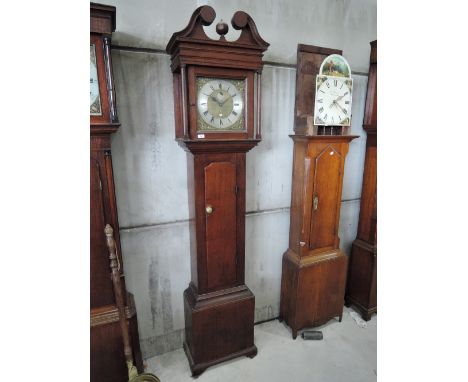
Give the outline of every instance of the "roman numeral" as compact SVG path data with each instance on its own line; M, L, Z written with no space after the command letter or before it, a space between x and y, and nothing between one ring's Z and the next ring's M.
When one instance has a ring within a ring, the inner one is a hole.
M345 109L343 109L343 112L346 116L347 114L347 110Z
M326 114L323 119L324 119L325 122L327 119L327 114Z
M211 84L210 87L213 91L215 90L213 86Z
M222 89L222 85L223 84L219 83L219 89L223 90Z
M207 110L203 113L206 117L208 114L208 110Z
M319 89L320 92L325 93L323 90Z
M221 126L222 125L223 125L222 119L221 118L219 122Z
M235 116L239 115L238 114L237 112L233 111L232 110L232 114Z
M345 104L349 104L350 102L349 101L345 101Z
M214 118L212 115L212 119L211 117L210 123L213 123L214 122Z
M334 82L334 86L337 87L337 81L335 78Z
M204 102L202 103L200 104L202 105L206 105L208 103Z
M231 123L230 119L229 118L227 119L229 123Z
M318 99L317 102L319 103L323 103L323 99Z
M347 95L348 93L349 95L349 92L345 92L343 95L343 97Z
M341 89L343 87L344 83L343 82L340 88Z
M327 87L330 88L330 86L329 82L326 82Z
M239 106L239 103L234 103L234 106Z
M319 113L322 113L324 109L322 106L319 110Z

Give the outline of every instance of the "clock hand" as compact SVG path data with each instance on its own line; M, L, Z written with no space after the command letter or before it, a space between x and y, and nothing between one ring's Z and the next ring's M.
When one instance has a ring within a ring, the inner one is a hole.
M210 98L215 102L221 107L222 105L223 104L219 102L217 98L212 95L210 95Z
M336 103L337 105L338 101L339 101L347 94L343 94L343 95L338 97L338 98L334 100L330 106L330 107L334 104Z
M226 102L232 97L226 97L220 104L220 106L223 106L225 102Z
M337 101L338 100L333 101L333 103L339 107L343 113L343 114L347 115L347 112Z

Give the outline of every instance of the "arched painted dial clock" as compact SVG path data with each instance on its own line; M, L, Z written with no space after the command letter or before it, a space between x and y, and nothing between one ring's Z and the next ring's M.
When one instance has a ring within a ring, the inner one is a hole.
M296 338L298 330L320 325L335 317L342 318L347 264L347 257L340 248L339 228L342 188L345 160L349 147L349 142L358 136L349 134L351 119L352 93L352 82L349 66L339 50L300 44L298 50L296 89L296 103L295 134L290 136L294 142L289 247L283 256L280 310L280 319L285 321L292 329L292 337Z
M330 126L351 126L351 117L353 82L349 65L343 56L336 54L332 54L325 59L321 65L320 72L317 76L316 81L314 120L315 125Z

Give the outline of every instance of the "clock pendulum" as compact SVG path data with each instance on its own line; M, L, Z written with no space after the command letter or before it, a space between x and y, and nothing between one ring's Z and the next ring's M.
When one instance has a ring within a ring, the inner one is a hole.
M280 307L280 320L284 320L291 328L293 338L297 338L297 331L306 327L318 326L337 316L341 319L343 310L347 262L347 256L340 250L338 233L344 165L349 142L358 136L350 135L352 90L353 86L349 65L337 50L300 44L298 48L296 81L295 134L290 136L294 142L289 247L283 256Z
M260 37L254 22L246 12L237 11L230 22L234 28L242 31L237 41L227 41L224 36L228 31L228 24L219 22L215 29L220 36L219 40L212 40L205 33L202 27L211 25L215 18L215 12L211 6L201 6L194 11L186 28L173 34L165 50L171 55L171 69L173 73L175 120L175 133L178 144L187 151L191 271L191 282L184 292L185 330L184 348L193 376L199 375L209 366L240 356L255 357L257 350L254 341L254 316L255 296L245 284L244 270L245 256L245 219L246 153L261 141L260 121L262 57L269 44Z

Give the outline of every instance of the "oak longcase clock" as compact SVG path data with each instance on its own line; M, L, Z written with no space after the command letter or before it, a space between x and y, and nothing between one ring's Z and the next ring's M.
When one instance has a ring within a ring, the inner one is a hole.
M344 166L349 146L349 142L358 136L350 135L352 84L349 67L338 50L300 44L298 48L296 88L295 123L295 134L290 136L294 140L289 246L283 256L280 309L280 320L284 320L291 328L293 338L297 337L297 330L320 325L335 317L342 317L347 266L347 258L339 247L340 240L338 234Z
M269 44L261 38L251 17L243 11L236 12L231 21L232 27L242 31L237 41L227 41L225 35L228 31L228 24L221 22L217 24L216 30L221 37L217 40L209 39L202 27L211 25L216 15L211 6L202 6L195 10L186 28L172 36L165 50L171 55L174 89L175 121L176 140L187 151L191 257L191 282L184 292L185 326L184 348L193 376L202 373L207 367L238 356L255 356L257 352L253 336L255 297L244 282L245 234L245 173L246 153L258 144L261 138L260 123L260 82L263 65L262 57Z

